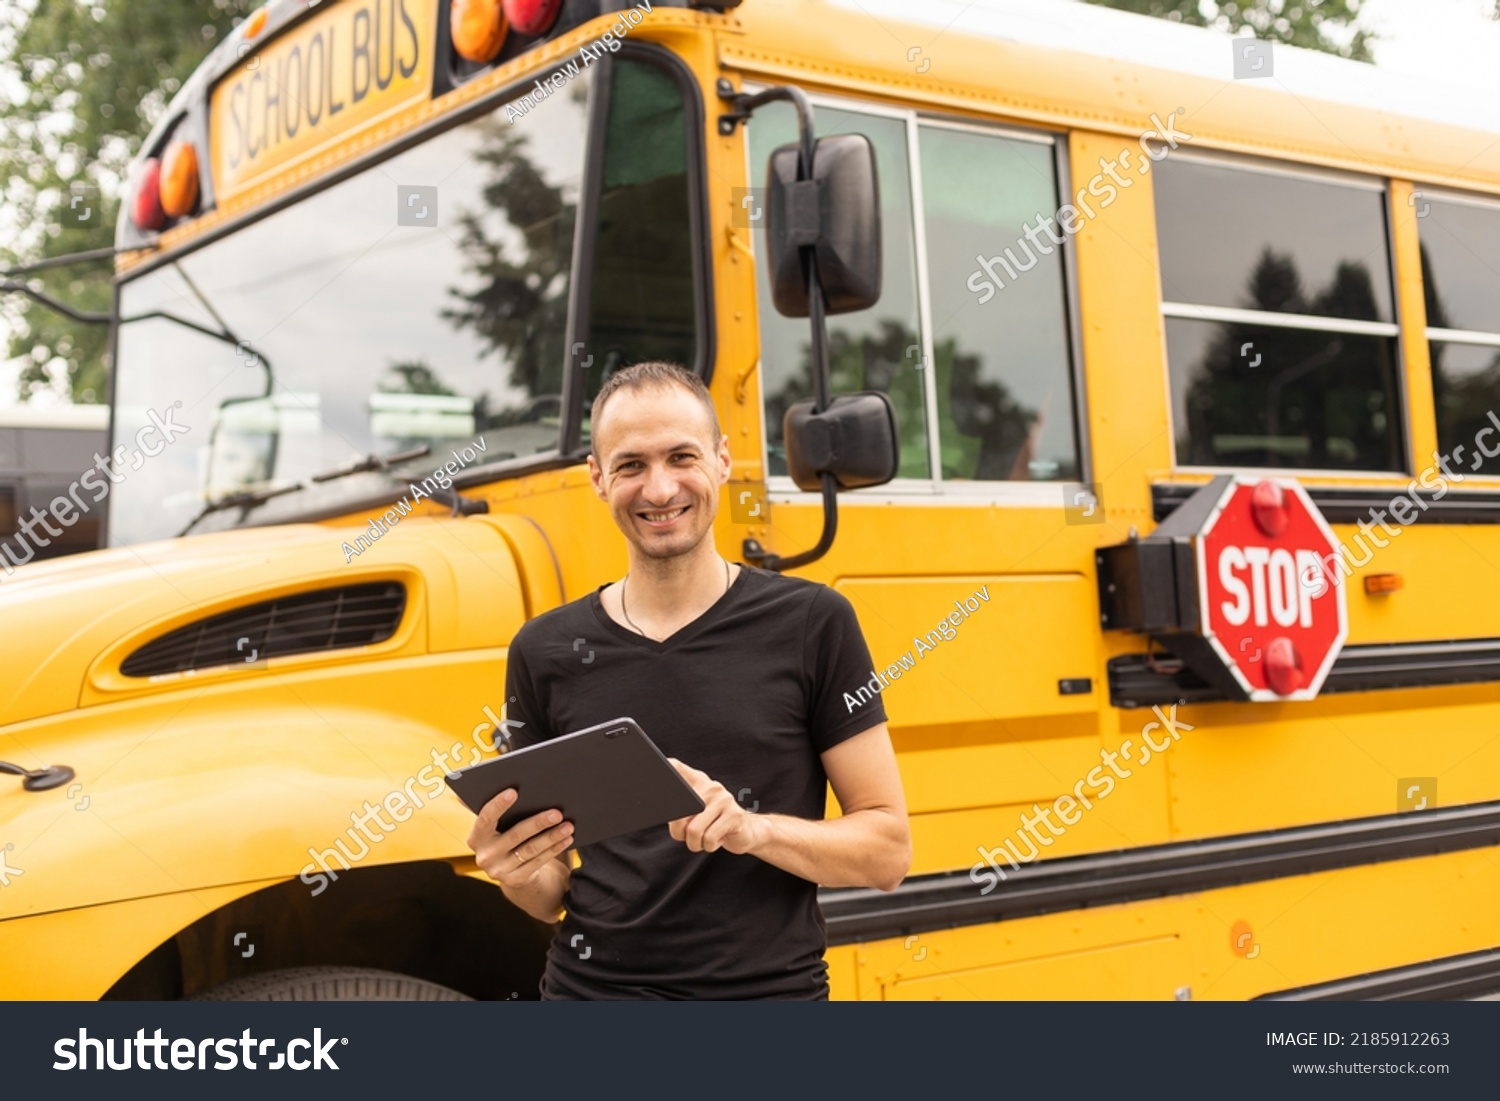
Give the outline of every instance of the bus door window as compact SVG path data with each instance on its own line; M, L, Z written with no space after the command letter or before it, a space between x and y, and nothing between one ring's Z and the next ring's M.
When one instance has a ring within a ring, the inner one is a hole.
M1153 174L1176 458L1180 466L1289 468L1319 470L1399 471L1404 469L1402 409L1384 185L1378 181L1268 167L1257 161L1178 154L1156 165Z
M648 360L663 360L702 370L699 341L697 256L693 241L688 149L688 118L681 87L663 67L623 56L611 61L609 105L593 252L592 275L588 285L589 325L584 345L572 356L584 380L582 444L588 442L591 404L608 374L621 367Z

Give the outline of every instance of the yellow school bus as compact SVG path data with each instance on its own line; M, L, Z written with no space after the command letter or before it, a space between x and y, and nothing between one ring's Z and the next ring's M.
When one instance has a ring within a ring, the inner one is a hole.
M134 164L118 234L110 447L49 516L102 515L106 549L0 573L0 782L0 997L534 997L550 930L507 904L464 845L472 819L441 781L503 742L506 645L524 621L624 573L624 544L587 482L588 405L610 370L648 358L688 364L708 381L734 458L714 535L726 556L832 584L855 605L876 665L848 706L884 701L910 807L915 863L899 889L823 891L836 999L1202 999L1468 996L1500 988L1500 469L1488 462L1500 401L1500 149L1487 117L1394 85L1371 67L1082 5L991 5L958 18L889 0L514 3L495 0L274 0L243 23L174 97ZM875 473L839 466L861 447Z

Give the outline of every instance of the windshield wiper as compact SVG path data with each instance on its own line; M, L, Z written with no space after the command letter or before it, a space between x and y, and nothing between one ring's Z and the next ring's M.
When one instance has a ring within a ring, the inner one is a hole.
M392 465L424 457L432 452L429 444L417 448L383 457L373 453L346 466L310 477L312 482L322 483L365 472L380 472L400 482L401 476L391 469ZM455 490L434 488L428 495L450 507L454 516L488 513L489 506L487 501L462 495Z
M164 310L153 310L127 317L120 317L113 312L96 312L80 310L12 276L28 276L39 271L112 257L120 251L135 251L108 247L50 258L30 264L11 267L0 271L0 293L14 293L23 295L79 324L126 324L153 319L166 320L216 340L235 346L237 353L252 358L265 369L265 397L271 396L274 388L274 373L269 357L249 341L242 339L230 328L201 291L176 261L172 264L198 301L221 328L216 330ZM154 240L147 247L156 248Z
M206 503L196 516L178 533L177 538L187 535L196 524L212 513L233 508L241 508L247 513L253 508L274 498L304 489L306 485L300 483L269 489L237 492Z
M312 475L310 480L318 484L365 472L378 471L394 475L389 467L394 464L410 461L431 454L431 448L428 444L417 448L383 457L373 453L348 465L324 473Z

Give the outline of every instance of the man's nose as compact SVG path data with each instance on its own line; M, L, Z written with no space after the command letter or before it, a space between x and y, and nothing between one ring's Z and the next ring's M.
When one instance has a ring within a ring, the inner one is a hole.
M652 463L644 490L647 501L659 505L665 505L671 502L677 494L680 483L679 475L666 463Z

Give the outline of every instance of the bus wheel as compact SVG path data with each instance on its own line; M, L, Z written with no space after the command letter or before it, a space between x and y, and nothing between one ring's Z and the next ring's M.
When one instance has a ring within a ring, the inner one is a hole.
M187 1000L252 1001L463 1001L473 1000L461 992L424 980L392 972L372 969L322 966L281 969L230 981L201 991Z

